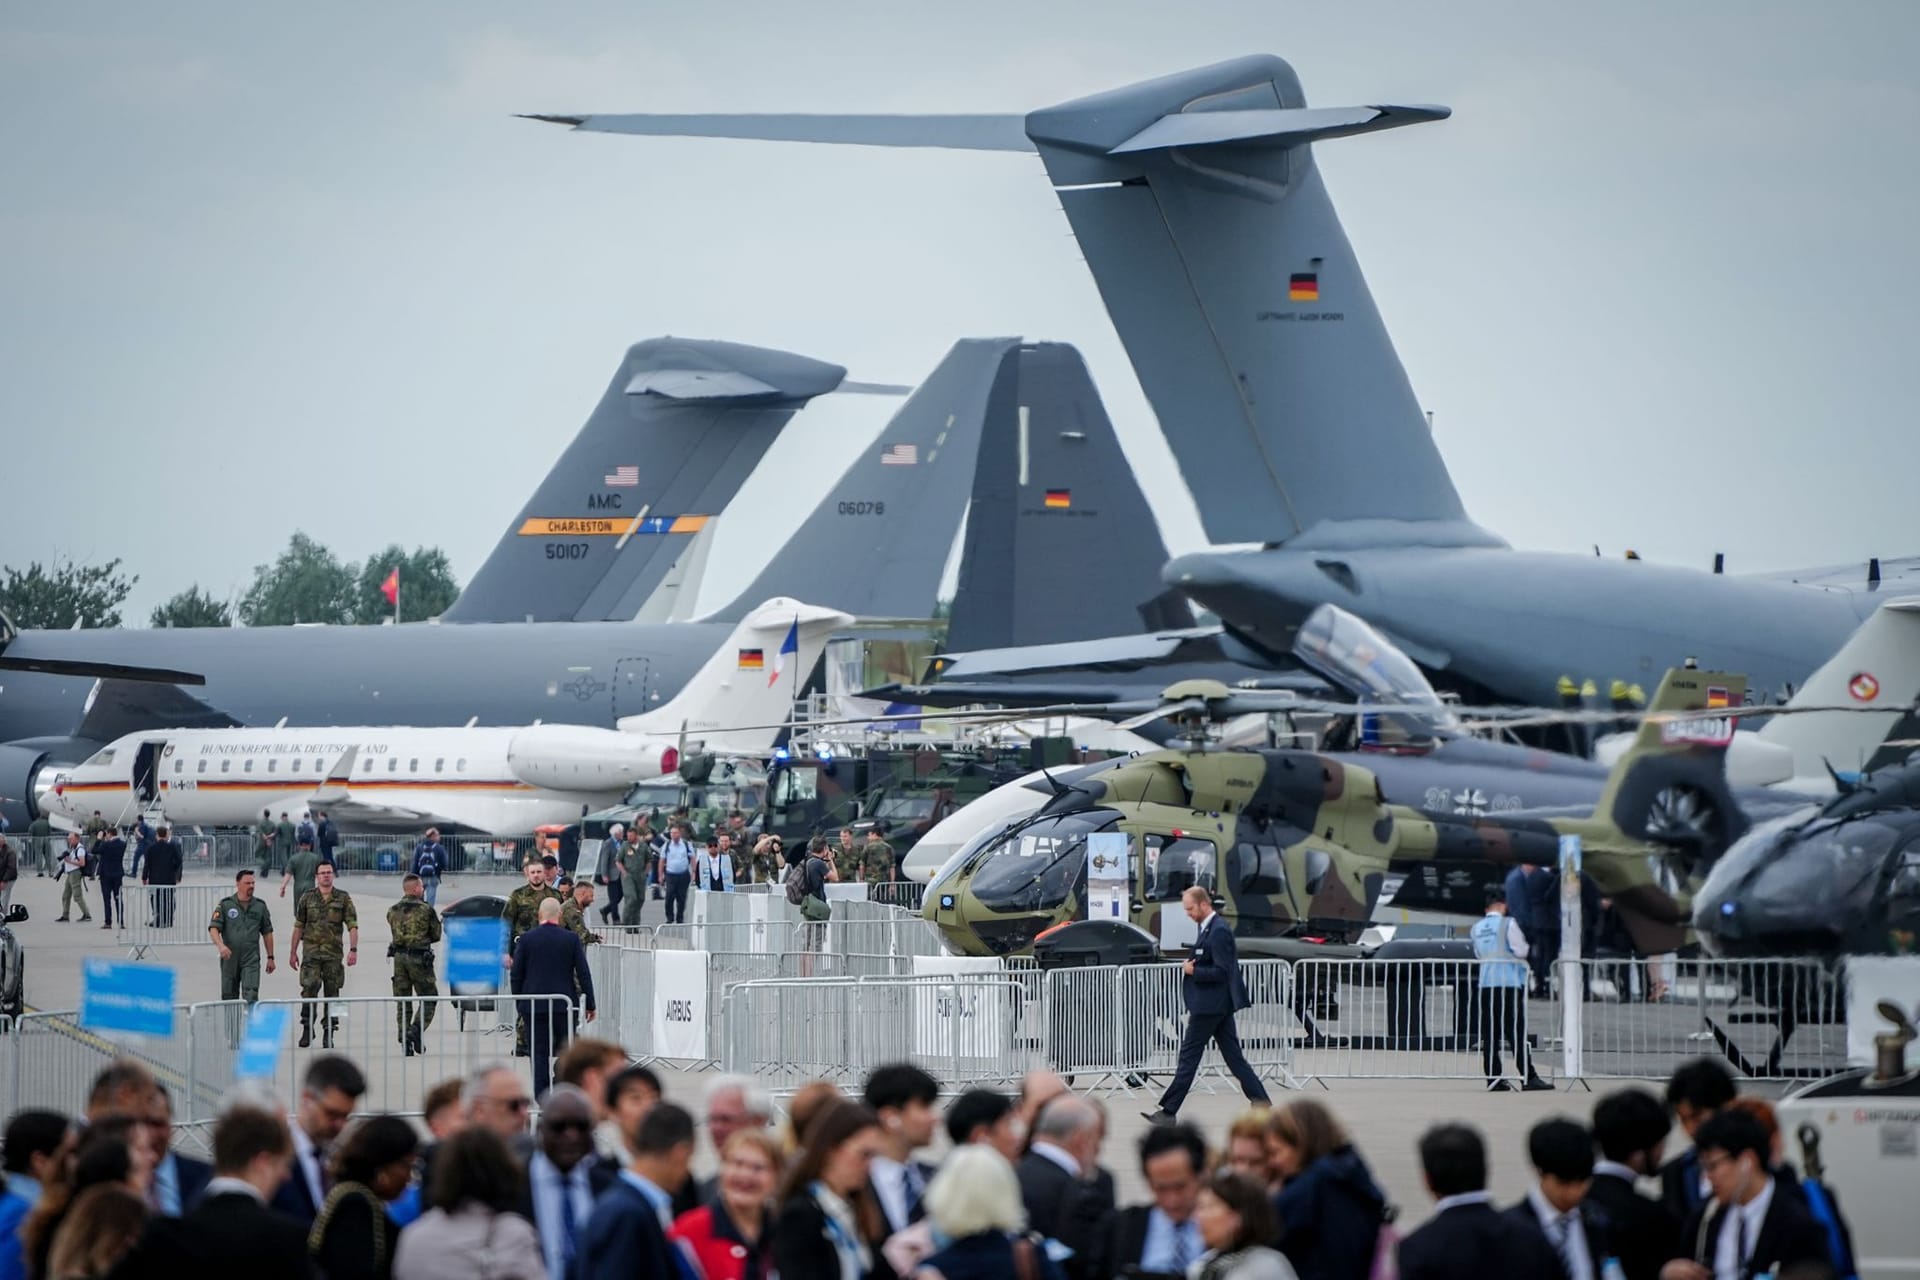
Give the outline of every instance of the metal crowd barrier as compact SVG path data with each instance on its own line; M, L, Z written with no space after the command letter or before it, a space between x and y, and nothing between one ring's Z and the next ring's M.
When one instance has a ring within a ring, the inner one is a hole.
M123 887L124 913L117 939L128 948L131 958L143 958L148 950L158 947L198 945L213 949L207 935L213 912L220 900L233 892L232 883L203 883L168 886L143 886L130 879ZM272 913L278 905L286 930L291 931L291 900L281 900L270 891L257 887L256 891Z
M923 883L903 880L870 884L868 888L869 900L877 904L895 907L918 913L921 909L927 885Z
M1043 1028L1041 1036L1047 1066L1065 1075L1128 1083L1149 1075L1172 1075L1186 1019L1181 994L1182 969L1178 963L1051 970L1042 975ZM1236 1018L1236 1029L1249 1062L1262 1074L1287 1078L1298 1028L1291 1013L1292 972L1285 961L1248 961L1241 965L1253 1004ZM1226 1072L1216 1049L1209 1047L1201 1062L1202 1077ZM1021 981L1029 970L1011 974L1011 980Z
M1846 1009L1842 966L1820 961L1777 959L1727 960L1587 959L1576 963L1562 960L1556 967L1555 1033L1566 1023L1568 1003L1579 996L1577 1064L1569 1052L1569 1070L1584 1078L1659 1078L1679 1060L1702 1055L1723 1057L1738 1074L1755 1079L1786 1079L1824 1076L1846 1067Z
M1482 1022L1477 962L1442 960L1305 960L1294 964L1292 1007L1302 1029L1294 1069L1299 1078L1486 1078L1481 1051ZM1559 1034L1557 1011L1552 1002L1522 998L1521 1034L1529 1038L1533 1070L1549 1079L1557 1073L1558 1062L1539 1050L1542 1040ZM1519 1074L1514 1051L1503 1039L1502 1066L1507 1075Z

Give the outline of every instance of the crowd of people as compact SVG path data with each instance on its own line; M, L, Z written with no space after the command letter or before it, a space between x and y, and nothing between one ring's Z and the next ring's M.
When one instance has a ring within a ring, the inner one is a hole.
M1704 1058L1681 1066L1661 1096L1632 1087L1599 1098L1588 1124L1560 1116L1533 1125L1525 1145L1533 1182L1514 1206L1491 1202L1485 1139L1469 1125L1443 1121L1417 1139L1433 1215L1402 1239L1393 1207L1332 1109L1312 1097L1247 1111L1217 1136L1172 1118L1148 1126L1132 1153L1149 1199L1120 1204L1108 1164L1106 1109L1047 1071L1029 1074L1016 1094L972 1087L948 1099L939 1081L908 1062L877 1068L854 1097L828 1081L804 1085L787 1100L784 1119L754 1080L723 1075L706 1084L700 1114L667 1097L660 1078L608 1040L578 1039L564 1051L538 1107L519 1070L499 1063L433 1087L415 1119L360 1113L368 1082L344 1055L310 1059L289 1119L283 1101L238 1085L211 1130L211 1164L174 1149L169 1095L140 1062L117 1060L98 1075L83 1117L23 1110L6 1126L0 1198L0 1280L205 1274L367 1280L1111 1280L1433 1280L1501 1275L1586 1280L1803 1280L1847 1274L1847 1233L1830 1201L1795 1179L1767 1101L1739 1094L1726 1068ZM1676 1121L1691 1145L1669 1161L1663 1151Z

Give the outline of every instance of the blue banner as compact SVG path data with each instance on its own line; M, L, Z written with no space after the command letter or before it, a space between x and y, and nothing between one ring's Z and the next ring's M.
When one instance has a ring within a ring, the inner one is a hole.
M83 962L83 989L79 1023L87 1030L170 1037L174 1028L175 970L165 966L88 958Z
M456 918L445 920L444 931L446 943L446 975L449 988L456 995L494 994L501 989L508 931L507 922L497 918Z
M236 1079L271 1079L275 1072L291 1019L291 1005L253 1005L236 1061L235 1072Z

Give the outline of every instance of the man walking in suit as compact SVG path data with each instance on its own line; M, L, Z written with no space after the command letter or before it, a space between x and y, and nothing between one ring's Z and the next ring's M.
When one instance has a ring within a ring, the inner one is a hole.
M1606 1218L1586 1203L1593 1179L1594 1157L1592 1138L1587 1129L1571 1119L1556 1117L1536 1123L1528 1134L1528 1152L1538 1180L1525 1198L1506 1212L1521 1226L1537 1226L1558 1255L1565 1280L1603 1280L1604 1264L1613 1254Z
M1478 1131L1460 1124L1442 1124L1428 1130L1418 1144L1425 1184L1436 1199L1434 1216L1400 1242L1398 1254L1400 1280L1482 1280L1495 1276L1554 1277L1561 1274L1561 1263L1537 1226L1496 1211L1487 1190L1486 1148Z
M1175 1077L1162 1097L1158 1110L1145 1116L1153 1124L1172 1121L1187 1096L1208 1043L1217 1043L1223 1060L1252 1104L1267 1105L1270 1098L1241 1049L1234 1023L1234 1013L1252 1004L1238 966L1236 941L1231 930L1214 911L1209 890L1195 884L1184 891L1181 901L1188 917L1197 923L1198 934L1183 968L1182 998L1190 1016L1181 1043Z
M562 903L551 898L540 901L537 926L522 935L515 946L511 972L511 991L521 999L521 1017L529 1029L536 1097L545 1093L550 1085L554 1054L564 1048L572 1032L572 1001L577 987L584 1005L586 1022L595 1019L596 1002L586 952L579 936L562 923ZM533 996L566 998L533 1000Z
M587 1222L580 1259L575 1274L579 1280L628 1280L636 1276L669 1278L681 1274L666 1237L672 1202L670 1188L685 1185L694 1151L695 1133L692 1115L675 1104L662 1102L654 1106L641 1122L634 1140L634 1161L598 1199Z
M1805 1264L1832 1267L1827 1234L1799 1196L1781 1192L1769 1170L1771 1140L1764 1126L1752 1115L1726 1109L1700 1125L1693 1136L1701 1170L1710 1185L1712 1198L1694 1209L1681 1234L1686 1255L1665 1264L1661 1280L1747 1280L1780 1274L1787 1267Z

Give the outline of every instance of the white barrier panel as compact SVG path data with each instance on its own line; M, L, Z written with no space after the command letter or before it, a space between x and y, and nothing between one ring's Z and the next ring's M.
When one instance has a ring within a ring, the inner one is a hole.
M1001 991L963 985L937 988L933 993L916 993L913 1053L922 1058L982 1058L1011 1053L1012 1022L992 1005ZM1001 974L1004 968L993 957L913 956L913 977L970 977Z
M669 952L655 953L654 988L652 1019L652 1055L668 1059L705 1062L708 1057L709 956L705 951Z

